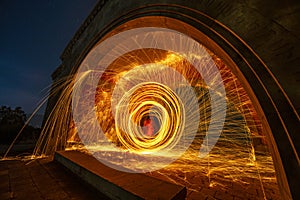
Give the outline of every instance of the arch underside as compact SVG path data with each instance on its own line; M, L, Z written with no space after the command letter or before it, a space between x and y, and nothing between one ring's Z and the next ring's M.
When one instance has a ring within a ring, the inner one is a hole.
M250 98L263 126L263 133L272 156L276 172L277 179L283 198L290 199L291 195L295 199L300 196L297 192L298 182L300 180L299 159L298 155L300 142L298 141L299 125L299 119L298 114L283 88L257 53L250 48L246 42L242 40L243 35L238 36L232 31L230 26L221 23L209 15L210 10L206 14L187 5L173 4L148 4L147 6L141 5L128 5L126 12L122 12L122 15L118 15L104 23L105 25L91 35L85 47L80 46L81 50L76 53L68 55L64 55L63 62L69 60L74 56L73 63L69 66L78 66L93 46L111 36L117 33L128 29L145 26L153 26L164 27L182 32L197 40L214 53L220 57L238 79ZM67 73L72 73L76 72L76 67L71 69Z

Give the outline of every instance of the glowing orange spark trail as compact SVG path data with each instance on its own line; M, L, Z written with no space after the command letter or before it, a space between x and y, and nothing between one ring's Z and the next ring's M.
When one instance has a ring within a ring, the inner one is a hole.
M62 94L43 131L51 134L43 134L36 149L35 153L46 154L55 150L65 147L68 139L70 144L78 143L77 149L85 151L112 167L122 170L129 169L136 172L146 172L150 175L187 186L189 190L200 191L204 187L219 187L225 190L233 184L239 184L246 188L250 184L258 184L260 192L265 193L264 188L277 182L271 156L267 150L262 125L249 97L242 85L234 74L219 57L186 35L163 29L148 28L147 31L137 32L132 31L123 37L114 36L117 41L104 42L95 47L83 62L75 76L66 81L64 87L60 87ZM102 56L102 48L111 50ZM179 43L171 43L170 37ZM140 44L146 45L141 49ZM60 114L67 113L67 117Z

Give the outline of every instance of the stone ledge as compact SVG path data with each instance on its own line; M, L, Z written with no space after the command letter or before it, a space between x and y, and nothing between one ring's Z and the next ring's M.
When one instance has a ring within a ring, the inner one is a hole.
M184 186L180 186L141 174L122 172L111 168L103 164L93 157L77 151L61 151L55 153L54 159L66 167L86 182L102 193L113 199L162 199L160 200L172 199L176 200L185 199L186 195L186 189Z

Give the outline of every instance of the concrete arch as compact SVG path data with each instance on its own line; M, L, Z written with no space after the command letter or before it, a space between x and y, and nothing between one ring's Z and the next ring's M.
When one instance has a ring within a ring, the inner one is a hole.
M233 62L232 66L236 66L233 70L243 83L262 118L269 141L268 143L274 160L279 185L284 199L300 199L298 191L300 176L299 152L300 148L300 123L299 119L300 93L297 83L300 71L297 65L300 49L299 38L293 24L290 18L294 15L289 15L287 9L299 8L299 3L274 3L268 0L263 3L252 1L228 1L210 0L200 1L167 0L123 1L119 0L107 1L101 0L74 37L61 56L62 64L53 75L54 80L74 72L92 47L108 33L113 34L117 27L126 28L119 25L135 19L142 19L147 16L161 16L178 20L190 25L200 31L218 45L231 59L224 58L229 62ZM275 19L278 13L290 17ZM174 24L164 21L165 25L174 28ZM49 108L55 99L49 99ZM266 5L273 8L266 9ZM288 65L290 70L285 70ZM223 56L222 52L217 52Z

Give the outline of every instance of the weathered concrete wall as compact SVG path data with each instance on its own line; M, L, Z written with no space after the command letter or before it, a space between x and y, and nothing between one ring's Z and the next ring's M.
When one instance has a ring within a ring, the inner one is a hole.
M212 39L225 50L235 63L253 92L254 102L259 105L258 109L269 128L269 141L273 155L276 169L278 173L278 180L285 198L290 198L290 190L295 200L299 199L300 195L298 191L300 176L299 156L300 148L300 124L299 120L300 106L300 69L299 65L300 53L299 22L300 16L299 12L300 6L299 1L245 0L232 0L228 1L218 0L142 0L131 0L127 1L119 0L100 0L98 4L66 48L61 57L63 63L53 75L54 80L74 73L87 53L104 35L120 25L132 19L147 16L165 16L181 20L197 28ZM48 113L55 101L55 96L49 102Z
M156 4L160 5L165 4L176 4L192 8L201 11L229 28L242 38L262 59L283 87L298 112L300 111L300 91L299 84L300 70L298 62L300 54L299 37L299 21L300 15L299 13L300 5L291 1L240 1L236 0L232 1L221 1L215 0L195 1L162 1L158 0L136 1L107 1L101 0L97 6L69 44L62 55L64 69L78 66L83 54L83 50L88 51L95 42L95 37L99 38L99 33L101 33L106 26L127 12L135 8Z

